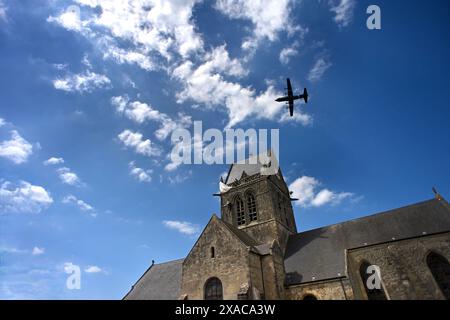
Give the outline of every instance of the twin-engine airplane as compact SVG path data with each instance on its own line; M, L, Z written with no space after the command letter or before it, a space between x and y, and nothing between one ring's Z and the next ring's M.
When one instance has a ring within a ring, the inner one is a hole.
M294 100L300 99L304 99L305 103L309 102L308 101L308 93L306 88L304 88L303 93L304 94L298 95L293 95L293 92L290 80L291 79L287 78L287 96L277 98L275 101L280 102L284 102L284 101L288 102L290 116L292 117L293 116L294 106Z

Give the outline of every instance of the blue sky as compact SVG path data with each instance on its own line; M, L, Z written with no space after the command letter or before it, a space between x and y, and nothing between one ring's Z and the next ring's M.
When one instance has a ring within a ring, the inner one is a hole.
M366 9L372 2L347 0L325 1L267 1L263 4L239 0L197 1L182 0L167 2L136 0L108 1L104 0L48 1L16 1L0 0L0 299L117 299L123 296L151 263L185 257L212 213L219 213L219 200L212 196L227 165L170 165L170 132L175 128L191 128L192 121L201 120L204 128L280 128L280 163L285 179L300 200L294 207L298 230L307 230L432 198L431 187L435 185L444 197L450 195L450 135L449 120L450 82L449 3L445 1L376 1L381 9L382 30L368 30ZM286 119L286 109L272 100L283 92L285 77L290 77L296 90L307 86L311 96L309 105L297 104L294 119ZM67 290L64 266L69 262L81 267L81 290Z

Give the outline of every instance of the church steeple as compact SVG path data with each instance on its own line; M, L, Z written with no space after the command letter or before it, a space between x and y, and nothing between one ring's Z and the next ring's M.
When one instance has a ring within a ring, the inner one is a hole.
M277 240L283 251L289 234L297 233L295 220L290 198L290 194L280 169L276 174L268 175L261 175L262 164L258 163L254 164L250 161L246 161L247 163L232 165L225 181L226 186L220 194L221 198L221 219L246 232L256 240L261 243L267 243Z

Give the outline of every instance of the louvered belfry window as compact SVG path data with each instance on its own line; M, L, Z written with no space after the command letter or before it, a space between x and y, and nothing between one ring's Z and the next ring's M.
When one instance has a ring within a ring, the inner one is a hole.
M257 219L257 211L255 198L253 194L252 193L248 193L247 196L247 203L249 220L250 222L252 221L256 221Z
M245 214L244 203L239 196L238 198L237 196L235 204L236 205L236 209L237 225L244 225L246 222Z

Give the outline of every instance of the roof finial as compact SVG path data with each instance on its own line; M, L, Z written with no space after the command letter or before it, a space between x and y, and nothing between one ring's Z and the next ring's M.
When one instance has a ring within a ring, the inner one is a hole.
M433 185L432 190L435 195L435 198L440 201L441 199L442 201L442 197L438 192L434 186Z
M152 267L154 265L155 261L153 259L152 262Z

